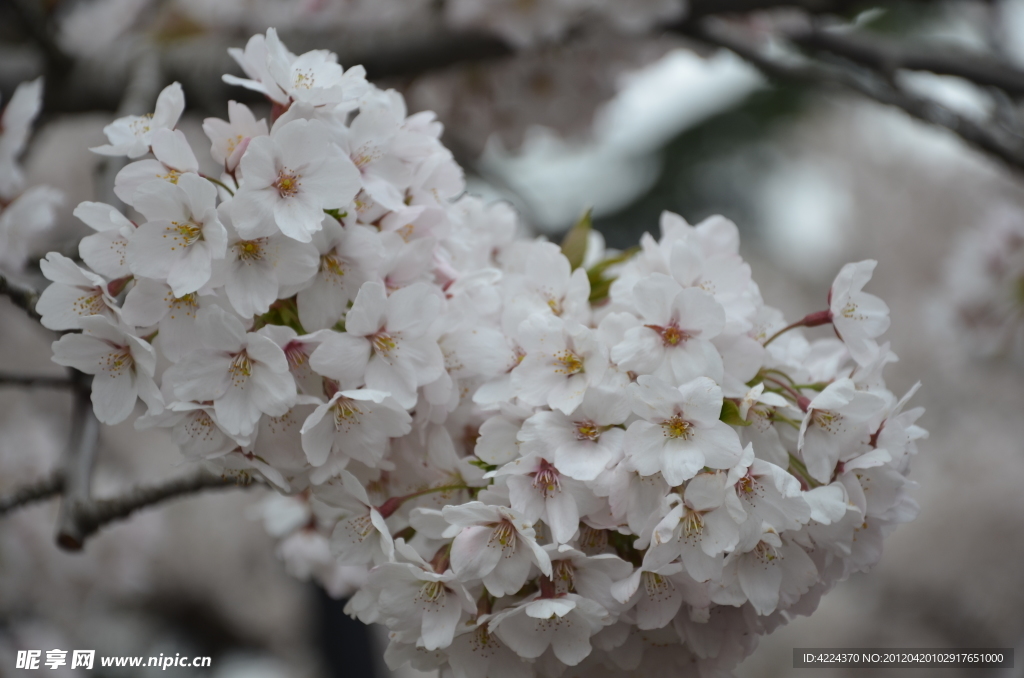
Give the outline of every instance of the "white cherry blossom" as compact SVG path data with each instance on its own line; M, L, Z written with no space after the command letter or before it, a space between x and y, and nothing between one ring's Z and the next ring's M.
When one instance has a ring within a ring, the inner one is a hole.
M411 285L387 296L381 283L370 282L363 285L345 319L346 332L329 337L311 356L312 367L321 374L349 383L364 375L366 387L390 393L401 406L410 407L416 402L416 388L436 380L443 370L443 357L431 327L443 301L424 284Z
M319 269L311 285L299 292L297 298L299 316L305 328L310 331L332 327L337 323L364 283L377 278L379 268L384 257L384 252L380 237L374 230L360 225L342 226L333 217L325 216L323 220L323 228L312 236L312 243L320 253Z
M830 482L837 463L843 454L850 451L853 446L866 443L870 435L867 424L868 420L880 413L885 406L885 401L877 395L857 390L852 380L845 378L835 381L810 400L799 431L798 448L812 478L822 483Z
M541 411L527 419L518 435L526 453L537 449L550 452L559 471L572 478L585 481L593 480L622 457L625 431L620 427L631 413L630 400L612 389L593 388L588 390L580 406L569 417L560 411Z
M115 177L114 194L127 204L135 206L136 191L145 184L152 182L164 182L177 185L179 177L185 174L198 174L199 164L185 136L180 130L158 129L152 134L151 147L155 159L145 159L134 162L124 167Z
M594 510L599 503L581 482L562 475L550 460L538 454L527 454L504 466L495 473L499 477L506 476L511 506L532 523L542 518L550 529L552 539L558 543L568 543L578 529L580 517Z
M310 463L316 467L323 466L333 454L345 461L349 458L357 459L368 466L376 466L386 453L388 439L406 435L411 430L411 416L386 393L367 389L337 391L326 404L319 405L302 426L302 447Z
M280 297L282 291L293 286L302 286L316 271L318 262L316 249L312 245L296 241L281 234L248 238L242 238L235 229L230 211L222 204L218 211L221 221L227 228L227 249L220 274L224 291L232 306L241 316L249 317L267 312L271 304Z
M36 185L27 189L0 210L0 265L9 271L20 271L24 268L28 258L55 223L57 214L57 208L63 203L64 197L60 191L45 185Z
M346 209L361 187L359 173L349 159L332 152L332 146L327 128L318 121L294 120L284 125L276 126L271 135L252 139L239 164L245 181L233 200L233 213L236 229L246 238L272 236L278 231L301 242L309 243L313 233L320 230L324 209Z
M729 469L738 462L742 453L738 436L734 430L719 420L722 404L722 390L708 377L701 377L675 388L653 376L642 376L630 387L634 410L642 419L632 423L626 431L625 450L637 471L646 476L660 472L671 485L678 485L691 478L702 468Z
M54 330L65 330L78 329L86 316L100 315L119 323L120 310L108 287L107 281L95 274L76 265L71 259L53 251L39 263L43 275L53 282L41 294L35 310L42 316L41 322L44 327Z
M710 341L720 333L725 323L725 311L707 292L693 288L682 288L673 280L658 273L635 284L633 291L633 299L643 324L628 330L623 341L612 349L611 356L620 368L641 374L668 373L678 382L685 382L700 376L706 376L720 382L723 374L722 358Z
M81 202L74 211L74 215L97 233L82 238L79 244L79 253L83 261L93 270L104 276L111 278L119 278L131 274L126 252L127 244L137 227L113 206L96 202Z
M81 333L66 334L53 344L54 362L94 375L91 396L97 418L105 424L116 424L125 420L132 412L139 397L151 408L162 409L162 402L159 391L153 379L156 365L156 357L152 346L102 316L91 316L80 319Z
M314 487L314 497L328 505L340 508L343 512L342 518L336 522L331 539L331 551L345 564L384 563L394 558L394 543L389 529L379 511L371 503L366 490L352 474L343 470L331 481Z
M122 309L122 316L125 322L139 328L156 328L158 334L155 340L163 354L173 361L178 361L187 352L198 345L196 325L197 314L201 309L224 302L212 294L190 293L177 297L166 283L147 278L137 278L126 295Z
M28 140L32 124L42 106L43 78L37 79L19 84L0 115L0 199L11 200L21 192L24 186L24 174L17 160L24 150Z
M217 118L205 118L202 128L211 142L211 157L222 165L227 172L234 172L253 138L269 135L267 124L264 119L257 120L251 110L243 104L233 101L228 101L228 122Z
M443 518L452 526L443 535L452 538L451 563L454 571L461 579L480 579L491 594L497 597L514 594L522 588L534 565L546 576L551 576L551 562L549 556L537 543L532 523L511 509L486 505L481 502L472 502L459 506L447 506L442 511Z
M133 159L138 158L149 152L154 132L163 129L174 129L184 109L185 104L183 92L180 84L176 82L163 89L157 99L153 114L138 116L126 116L118 119L103 128L109 143L89 149L96 153L108 156L126 156Z
M553 315L533 314L523 321L517 332L517 342L526 355L511 373L511 384L519 399L531 405L547 405L569 416L582 402L588 387L600 384L608 368L607 348L601 345L590 329L574 321L565 321Z
M134 275L167 281L176 297L196 292L210 281L214 261L224 259L227 248L227 231L219 219L216 204L216 189L209 183L194 173L180 176L176 183L150 182L140 186L134 195L135 207L149 220L140 225L127 244L126 251Z
M257 333L246 333L241 322L218 306L213 306L199 313L196 323L201 347L190 352L166 372L165 378L172 383L175 396L183 400L212 401L219 422L229 433L245 435L252 433L263 414L279 416L288 411L296 396L295 383L289 372L284 352L270 339Z
M865 364L873 354L874 340L887 330L890 323L888 306L879 297L861 291L871 278L877 263L874 259L861 262L846 264L840 271L830 289L829 300L832 321L836 331L843 340L854 359L861 364Z
M524 602L496 614L489 623L489 629L520 656L529 659L540 657L549 647L560 661L569 666L575 666L588 656L592 649L590 637L611 620L607 611L596 602L576 594L567 594L557 598L527 598Z
M456 678L476 678L480 676L486 676L490 678L521 678L532 675L532 667L508 647L493 633L487 630L491 615L481 615L468 630L461 629L461 633L455 637L447 652L447 659L452 672Z
M458 624L464 613L475 612L475 602L450 569L440 573L432 570L429 565L408 548L403 554L414 562L394 562L381 564L371 572L367 587L379 597L379 605L383 614L396 620L394 630L400 632L410 632L415 641L429 651L449 646L452 642ZM396 544L397 548L401 549L401 544Z

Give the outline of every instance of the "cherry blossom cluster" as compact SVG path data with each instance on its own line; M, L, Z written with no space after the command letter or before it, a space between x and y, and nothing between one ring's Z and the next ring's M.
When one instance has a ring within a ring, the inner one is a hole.
M947 263L942 306L947 312L952 311L952 326L963 339L962 343L986 355L1007 355L1024 362L1024 221L1017 206L1002 205L991 209L976 228L960 236Z
M21 271L33 247L37 245L40 238L54 223L56 209L63 200L62 194L52 187L41 185L26 187L27 181L19 160L26 147L33 123L41 108L43 88L42 78L20 84L0 114L0 270L16 273Z
M692 227L676 214L663 214L660 239L645 234L636 250L613 252L582 220L561 245L519 237L513 211L465 195L461 170L439 140L441 128L430 113L408 115L401 96L369 85L360 66L344 70L329 51L293 55L271 30L231 53L248 77L224 79L261 93L273 104L269 121L232 102L226 120L204 121L218 175L202 174L193 147L176 125L185 105L179 85L164 89L152 115L117 119L105 129L109 142L94 151L133 159L117 176L115 194L133 208L132 219L107 204L82 203L74 213L97 232L81 241L82 265L53 252L41 264L51 283L37 304L44 326L69 332L54 343L54 361L93 374L93 402L100 421L114 425L146 406L134 425L167 429L187 457L227 475L258 476L281 491L264 512L290 572L316 579L335 595L351 595L348 612L391 631L387 662L427 670L448 666L455 677L726 673L752 651L758 637L798 614L809 614L832 584L878 561L883 536L916 513L904 473L924 431L914 424L921 413L886 389L882 371L896 356L878 340L890 324L886 303L863 291L876 265L871 260L842 267L829 293L828 307L791 324L765 303L741 255L736 225L718 216ZM809 340L802 327L831 326L834 336Z

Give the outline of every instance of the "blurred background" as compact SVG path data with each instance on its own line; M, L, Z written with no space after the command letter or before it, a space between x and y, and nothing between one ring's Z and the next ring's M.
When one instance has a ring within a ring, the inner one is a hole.
M919 423L931 432L911 468L921 515L888 538L880 566L838 585L811 618L802 618L768 636L737 673L745 678L799 675L792 667L792 647L1024 647L1024 355L1019 337L1024 297L1024 194L1019 89L889 61L880 65L798 42L814 31L882 40L886 46L916 46L1018 74L1024 69L1024 0L981 2L690 2L670 0L448 0L0 0L0 94L5 105L18 83L45 76L43 106L24 156L25 186L55 188L48 225L32 234L32 250L20 261L0 247L5 272L41 287L36 260L51 248L71 254L88 229L70 214L81 200L109 201L115 165L87 150L105 141L101 129L117 115L146 112L164 84L182 81L188 107L179 128L203 149L202 118L226 115L228 98L245 101L266 117L270 108L249 92L222 84L221 73L240 73L225 48L243 46L249 35L275 25L292 52L330 48L346 68L363 62L372 81L405 94L410 112L434 109L445 126L444 141L465 168L470 191L514 204L529 230L557 241L587 207L610 247L629 248L645 230L657 234L660 211L676 211L692 223L719 213L739 224L746 258L767 302L794 318L824 308L830 282L843 263L872 257L880 262L869 289L892 307L889 341L901 360L886 371L890 388L898 394L923 381L914 403L927 409ZM214 666L200 676L350 678L391 676L380 659L386 639L342 615L342 603L287 573L263 524L264 488L202 493L156 507L105 528L79 553L65 553L53 543L59 502L48 500L0 516L0 676L12 675L17 649L94 648L103 655L210 655ZM43 477L57 466L69 435L70 393L0 384L0 494ZM102 429L93 492L100 496L181 471L183 460L168 437L124 425ZM63 375L49 360L52 335L0 297L0 372ZM710 26L785 68L819 67L829 77L783 77L726 49L702 32ZM929 676L981 676L977 670L946 669ZM838 669L814 676L868 675L866 669ZM983 675L1024 676L1024 655L1015 669ZM930 108L886 104L926 101Z

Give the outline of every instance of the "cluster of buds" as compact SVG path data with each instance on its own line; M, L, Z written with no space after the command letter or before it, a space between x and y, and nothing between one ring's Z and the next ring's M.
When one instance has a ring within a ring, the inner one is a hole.
M82 203L75 213L97 232L80 243L85 268L54 252L41 263L50 284L37 305L45 326L70 332L54 343L54 360L94 375L93 400L100 421L117 424L145 404L135 426L168 428L186 456L226 474L260 477L283 494L265 510L290 571L350 597L349 613L390 629L389 666L449 667L455 676L584 676L630 672L715 675L727 672L754 649L758 636L813 608L835 582L878 561L882 537L915 514L904 472L924 431L914 424L921 413L887 390L881 372L896 357L877 341L889 323L885 302L863 291L875 262L847 264L831 286L828 308L790 324L763 300L741 255L736 225L718 216L692 227L676 214L663 214L660 239L645 234L637 251L611 252L583 220L561 245L518 237L513 211L465 196L461 170L439 140L441 129L429 112L408 116L401 96L369 85L359 67L344 71L328 51L292 55L270 30L233 53L249 79L225 78L266 95L273 104L271 125L232 102L228 121L209 119L204 126L222 173L203 176L188 140L174 127L185 105L179 86L164 89L152 116L119 119L106 128L110 144L94 150L138 158L118 174L115 192L141 216L134 222L106 204ZM809 341L801 328L827 325L837 336Z

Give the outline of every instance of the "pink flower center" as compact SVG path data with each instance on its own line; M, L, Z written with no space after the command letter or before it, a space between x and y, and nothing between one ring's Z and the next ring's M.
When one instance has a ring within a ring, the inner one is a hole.
M696 335L687 331L680 329L677 323L674 321L667 326L649 325L644 326L656 332L661 336L664 346L669 347L673 347L682 343Z
M538 470L534 476L533 486L541 490L542 494L546 498L550 497L561 491L560 478L560 474L554 466L545 460L541 460Z
M302 367L307 363L309 356L303 343L299 341L291 341L284 346L284 351L290 370L298 369Z
M563 559L561 560L556 560L552 562L552 579L555 586L555 591L557 595L563 595L574 591L575 581L575 571L570 559Z

